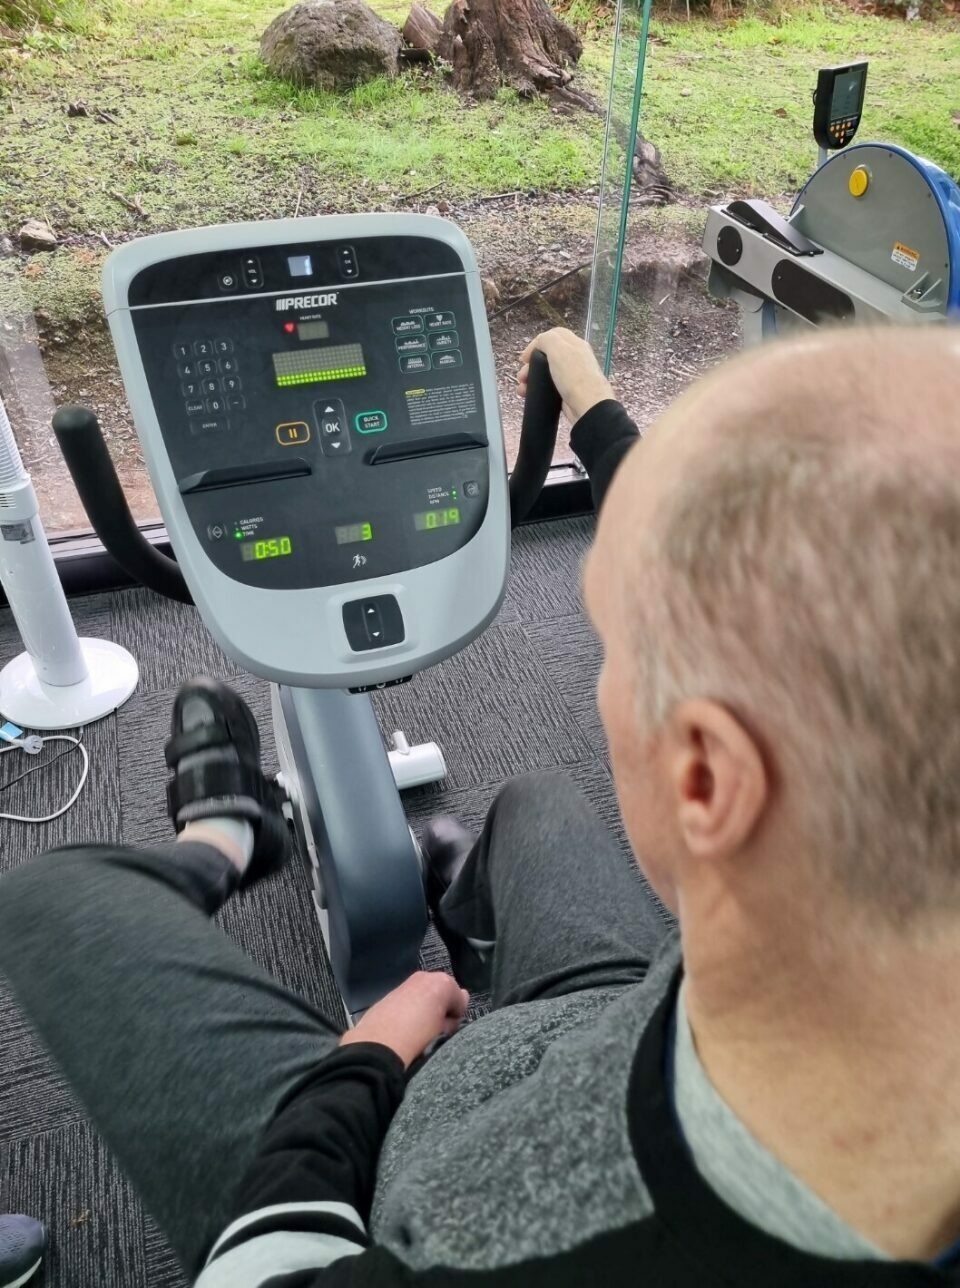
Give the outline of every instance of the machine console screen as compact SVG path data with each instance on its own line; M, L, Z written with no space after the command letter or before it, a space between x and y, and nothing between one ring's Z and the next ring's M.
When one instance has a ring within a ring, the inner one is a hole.
M821 147L836 150L844 147L852 141L859 127L863 108L868 67L866 62L845 66L820 69L815 95L814 136Z
M859 69L841 74L835 82L831 105L830 117L832 121L845 120L860 114L863 73Z
M190 520L211 561L228 576L251 586L291 589L336 585L408 571L449 556L474 539L486 515L490 486L486 413L472 309L462 264L444 261L435 243L373 239L334 249L322 244L201 255L144 270L148 280L131 284L132 321L163 439ZM236 283L253 283L242 294Z

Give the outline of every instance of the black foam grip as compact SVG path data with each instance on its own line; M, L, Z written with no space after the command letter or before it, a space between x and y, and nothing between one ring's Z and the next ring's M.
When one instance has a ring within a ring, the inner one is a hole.
M164 596L185 603L193 603L192 597L177 563L152 546L142 534L132 516L96 416L88 409L78 406L65 406L55 413L52 424L64 458L90 522L108 553L131 578Z
M540 496L553 459L562 408L562 400L551 375L548 359L542 351L536 350L531 357L518 456L510 482L511 521L514 528L525 519Z

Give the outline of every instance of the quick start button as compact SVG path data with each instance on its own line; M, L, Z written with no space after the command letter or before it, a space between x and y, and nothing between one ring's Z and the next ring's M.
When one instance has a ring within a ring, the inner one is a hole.
M360 413L355 418L355 426L357 431L362 434L371 434L384 432L388 427L388 420L386 412L378 410Z

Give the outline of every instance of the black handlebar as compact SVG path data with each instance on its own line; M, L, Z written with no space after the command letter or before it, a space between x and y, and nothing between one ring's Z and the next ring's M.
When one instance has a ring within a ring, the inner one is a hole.
M68 468L90 521L109 554L130 577L160 594L183 603L193 603L192 597L177 562L157 550L146 540L133 519L97 419L93 412L80 406L64 406L53 417L53 428Z
M94 412L79 406L65 406L56 412L52 425L68 468L92 526L113 559L136 582L180 603L194 602L178 564L146 541L133 518ZM540 350L535 352L531 360L517 463L510 480L511 523L514 528L526 518L539 497L552 462L562 407L562 402L551 375L548 360Z
M536 350L531 358L518 455L510 481L511 524L515 528L527 517L540 495L552 463L563 402L551 375L548 358L541 350Z

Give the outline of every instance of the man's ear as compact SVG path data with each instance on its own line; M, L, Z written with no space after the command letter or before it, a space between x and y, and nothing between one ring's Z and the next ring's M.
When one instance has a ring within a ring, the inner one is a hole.
M677 812L678 825L686 847L693 856L712 860L730 857L747 843L761 816L769 796L768 776L760 749L751 734L725 707L704 699L683 701L669 716L669 766Z

